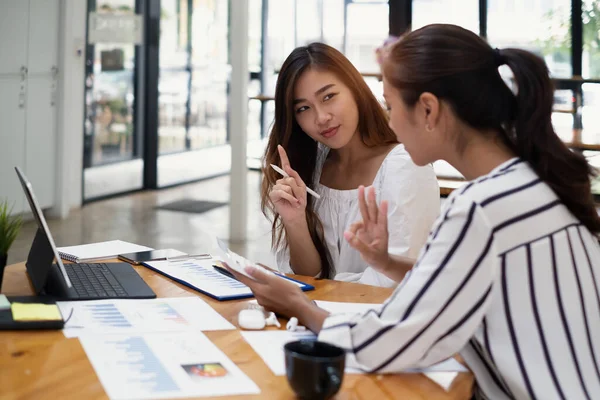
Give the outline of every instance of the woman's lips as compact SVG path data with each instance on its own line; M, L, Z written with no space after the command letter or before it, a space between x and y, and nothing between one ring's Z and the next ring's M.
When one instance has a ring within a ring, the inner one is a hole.
M339 126L338 126L326 130L322 132L321 131L321 135L326 138L330 138L334 136L337 132L339 128Z

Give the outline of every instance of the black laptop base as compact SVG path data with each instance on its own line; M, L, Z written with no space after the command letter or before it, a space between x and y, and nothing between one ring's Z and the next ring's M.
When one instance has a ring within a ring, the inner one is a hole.
M156 298L156 294L152 290L128 263L82 263L78 264L63 264L66 270L72 285L71 289L66 286L56 264L52 264L51 270L44 292L61 300L89 300L112 299L141 299Z

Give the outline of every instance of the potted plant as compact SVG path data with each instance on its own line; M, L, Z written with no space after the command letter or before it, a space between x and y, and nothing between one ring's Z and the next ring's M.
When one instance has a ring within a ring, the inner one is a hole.
M18 216L12 215L12 207L9 208L8 201L4 200L0 205L0 292L2 285L2 280L4 273L4 269L7 262L8 252L18 233L21 226L22 220L20 215Z

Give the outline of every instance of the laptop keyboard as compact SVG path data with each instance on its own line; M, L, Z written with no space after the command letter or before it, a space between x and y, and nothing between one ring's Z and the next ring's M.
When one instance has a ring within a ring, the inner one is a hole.
M67 273L75 290L79 297L94 298L124 297L128 295L110 271L106 264L99 263L97 264L83 264L64 264Z

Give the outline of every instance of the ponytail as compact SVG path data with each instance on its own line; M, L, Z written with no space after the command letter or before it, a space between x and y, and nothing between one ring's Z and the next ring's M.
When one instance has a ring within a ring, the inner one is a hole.
M422 93L429 92L448 102L459 118L470 126L480 131L497 132L503 140L519 157L528 162L541 179L552 188L561 201L578 220L597 236L600 232L600 218L597 213L591 192L591 179L596 174L581 154L571 151L555 133L551 121L554 96L554 90L546 65L542 59L528 51L517 49L493 50L487 42L472 32L454 25L432 24L406 34L389 48L383 59L383 73L386 80L399 91L404 103L412 108ZM498 66L508 64L514 75L517 91L516 96L499 75Z
M546 64L542 59L527 51L511 48L496 52L501 55L501 60L510 67L514 75L517 88L516 101L516 113L512 128L505 131L516 152L523 160L527 161L542 180L549 185L573 215L594 234L600 233L600 221L591 192L591 180L596 174L582 154L571 151L556 134L551 122L554 92Z

